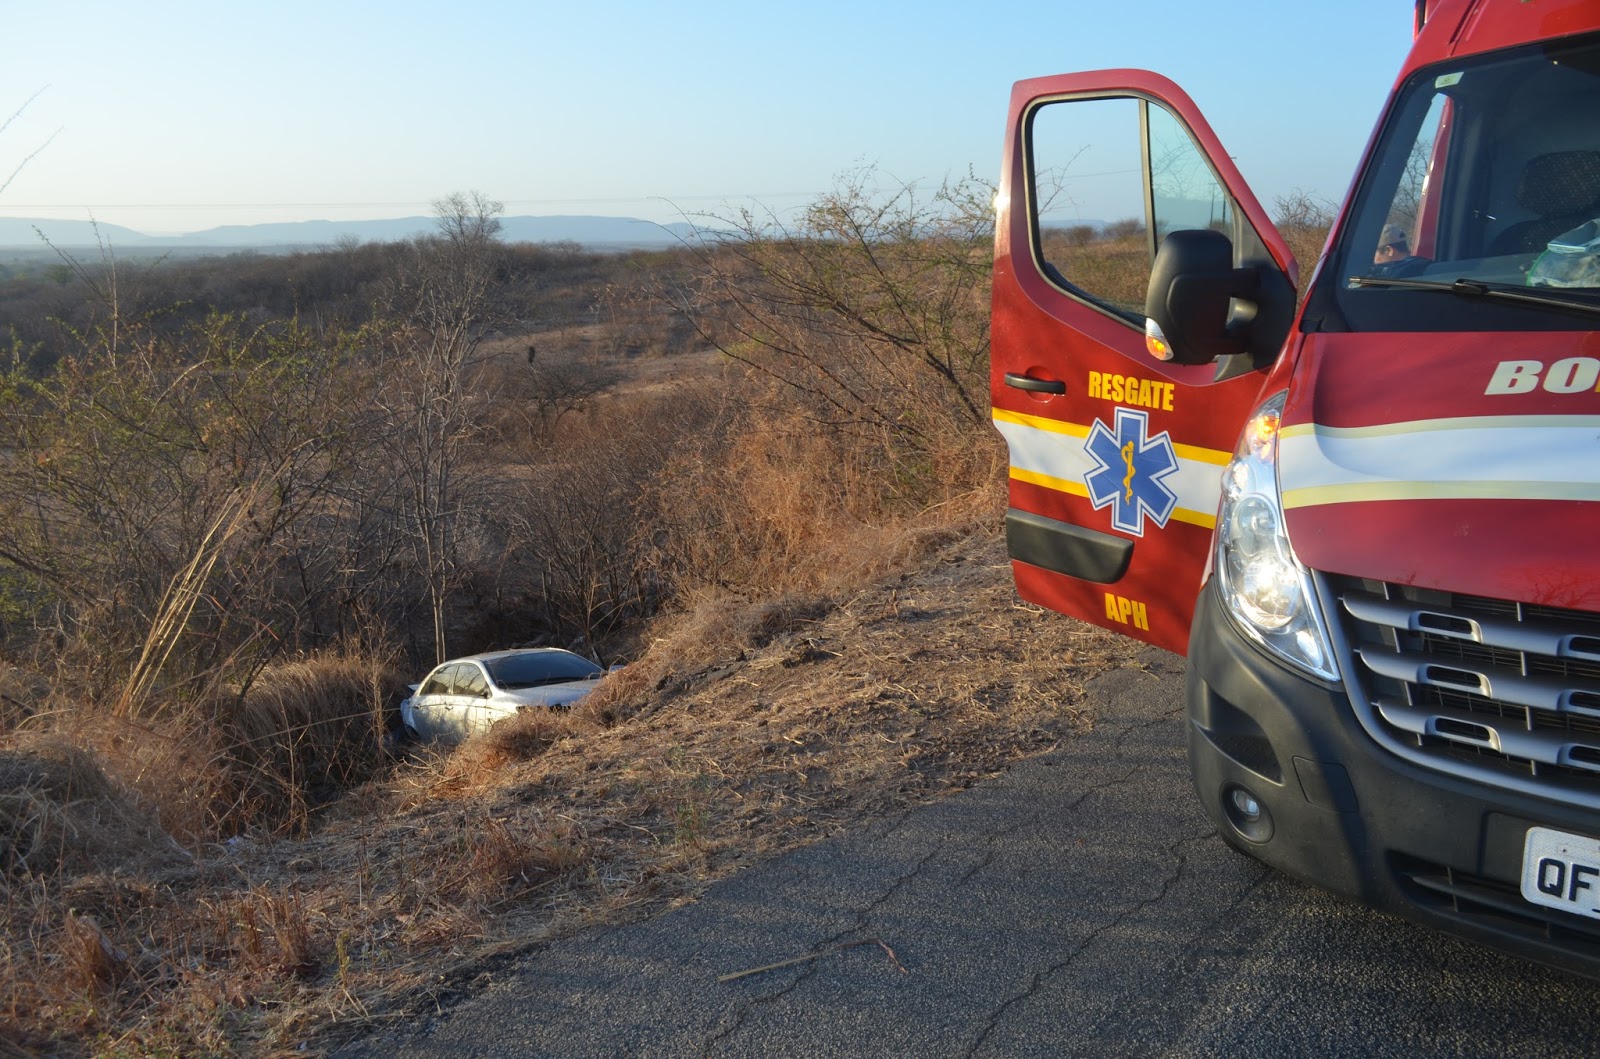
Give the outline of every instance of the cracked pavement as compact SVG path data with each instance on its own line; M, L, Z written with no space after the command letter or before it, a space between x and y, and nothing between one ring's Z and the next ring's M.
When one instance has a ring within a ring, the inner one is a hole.
M437 1013L354 1043L341 1056L733 1057L1040 1056L1588 1056L1600 1049L1600 1012L1594 985L1455 941L1302 887L1229 850L1213 833L1191 792L1183 751L1182 660L1154 650L1094 683L1095 730L986 784L781 857L715 885L696 903L639 923L591 930L539 947ZM721 983L718 976L771 967Z

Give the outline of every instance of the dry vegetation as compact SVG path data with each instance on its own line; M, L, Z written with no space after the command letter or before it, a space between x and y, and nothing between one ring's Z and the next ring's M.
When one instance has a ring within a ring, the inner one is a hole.
M260 834L178 847L140 816L85 754L41 743L7 757L11 788L32 807L34 851L50 862L51 887L12 877L8 905L5 1015L17 1042L50 1052L68 1045L103 1054L185 1054L286 1051L316 1034L327 1044L382 1015L430 1009L500 954L526 949L559 931L669 906L740 866L880 814L977 782L1021 755L1051 748L1083 724L1081 682L1125 655L1127 642L1016 602L1002 550L992 534L961 524L907 528L845 558L857 566L807 593L747 604L720 597L675 616L641 659L571 714L525 714L451 754L422 749L327 808L301 837Z
M74 263L76 281L0 283L0 304L38 310L10 332L12 357L0 380L0 1055L304 1054L386 1016L423 1009L464 986L484 961L584 924L662 909L745 863L979 780L1083 726L1081 681L1127 656L1123 641L1017 603L997 531L1004 507L1004 450L987 423L989 217L986 188L964 181L924 199L860 173L789 228L745 216L740 239L667 253L600 257L568 247L502 247L493 240L493 204L461 195L441 203L441 235L409 244L135 271ZM453 752L393 745L394 709L406 685L443 654L548 642L628 665L570 713L524 714Z

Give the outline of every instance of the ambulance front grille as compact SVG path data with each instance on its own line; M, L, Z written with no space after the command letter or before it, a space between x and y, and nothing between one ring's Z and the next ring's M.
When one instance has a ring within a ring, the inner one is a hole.
M1589 806L1600 794L1600 614L1434 591L1356 578L1329 578L1350 654L1348 670L1370 706L1362 721L1413 750L1407 756L1447 772Z

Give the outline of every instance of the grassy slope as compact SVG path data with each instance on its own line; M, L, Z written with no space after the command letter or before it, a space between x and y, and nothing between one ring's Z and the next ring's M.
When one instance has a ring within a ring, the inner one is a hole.
M924 531L903 543L901 565L880 579L829 595L703 608L662 629L654 648L594 701L569 715L527 715L448 755L423 751L341 800L306 838L237 840L139 871L85 871L64 882L73 913L45 959L50 976L9 980L10 1018L0 1029L23 1054L273 1054L346 1038L377 1017L431 1008L467 987L488 960L527 952L555 933L643 916L694 898L707 884L749 864L906 806L970 786L1020 757L1052 747L1092 722L1083 702L1082 681L1128 657L1128 641L1020 603L991 522Z
M376 814L351 812L312 839L254 853L245 873L278 886L292 874L311 917L350 923L366 955L346 978L347 997L368 1011L429 1008L489 954L526 948L558 931L649 913L692 898L708 883L748 864L908 805L970 786L1021 756L1048 749L1091 722L1081 695L1085 678L1126 660L1130 642L1018 602L998 538L983 532L933 541L909 568L843 598L792 600L723 616L736 630L721 658L566 720L513 725L463 749L446 765L422 762L373 793ZM599 728L596 716L630 704L639 712L610 728ZM415 938L455 936L420 960ZM696 636L692 624L668 635Z
M524 715L451 754L419 749L313 816L309 836L293 838L246 837L182 850L136 813L75 750L9 779L0 761L0 820L13 820L37 850L50 841L84 846L84 856L54 875L0 874L6 902L0 956L0 1054L306 1054L383 1016L427 1009L467 987L488 960L526 954L552 934L650 914L686 900L741 866L980 781L1019 757L1051 748L1092 722L1083 705L1082 681L1128 658L1130 642L1017 601L998 531L1003 513L1000 471L985 495L958 498L909 526L827 541L826 573L794 581L822 585L806 594L754 600L707 595L647 630L644 655L570 715ZM695 354L627 359L620 375L629 394L718 370L721 360ZM540 364L593 354L585 328L562 326L540 337ZM110 845L99 851L78 839L104 835ZM194 782L168 762L170 784ZM792 515L809 518L803 496Z

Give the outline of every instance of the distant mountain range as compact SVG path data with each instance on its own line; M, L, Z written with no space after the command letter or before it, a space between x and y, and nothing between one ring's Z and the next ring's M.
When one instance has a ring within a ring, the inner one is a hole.
M0 218L0 249L41 249L41 233L55 247L65 249L95 247L103 240L115 248L173 249L182 251L221 250L272 250L307 249L330 245L348 236L363 242L393 242L436 231L433 217L419 216L405 218L362 221L310 221L226 226L175 236L150 236L121 226L101 223L97 227L90 221L47 219ZM594 250L667 247L695 237L699 229L683 221L662 225L634 218L594 216L503 216L501 238L508 242L576 242Z

